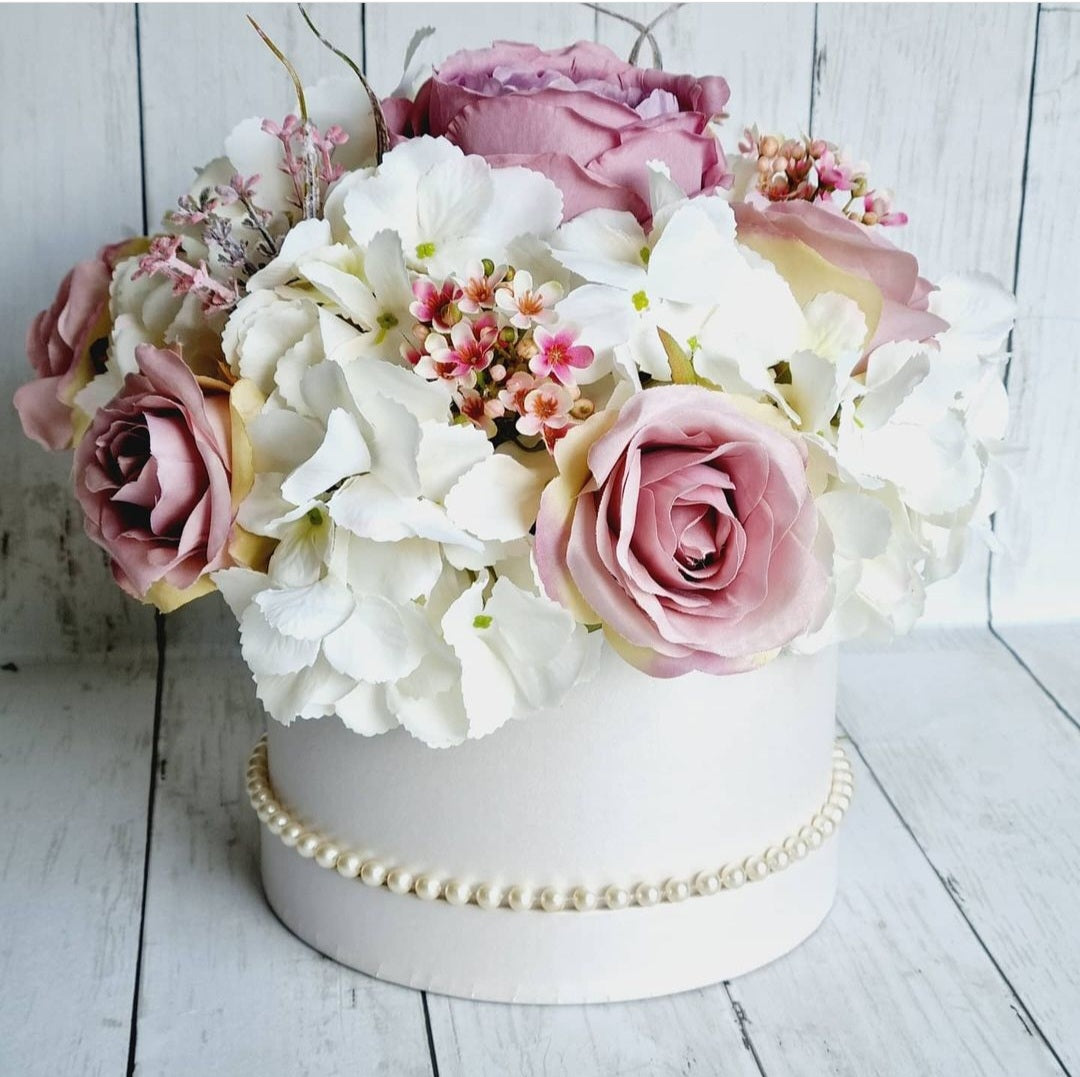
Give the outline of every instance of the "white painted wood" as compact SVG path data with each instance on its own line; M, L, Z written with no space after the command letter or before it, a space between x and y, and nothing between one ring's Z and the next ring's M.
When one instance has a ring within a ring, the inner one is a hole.
M296 108L295 95L285 70L247 22L249 13L290 59L307 85L329 75L348 74L348 69L311 34L294 4L208 4L194 6L182 4L144 4L140 9L140 38L148 216L152 228L187 189L194 168L223 153L223 141L236 124L252 115L280 119ZM183 608L169 618L170 638L174 654L225 655L239 653L235 620L218 596L214 595ZM321 33L358 61L363 53L360 5L315 4L307 8ZM184 55L184 86L213 87L212 92L177 93L176 55Z
M759 1071L748 1048L744 1045L737 1018L722 986L654 1000L614 1005L562 1007L518 1006L471 1002L428 996L432 1035L441 1077L608 1077L613 1074L647 1074L651 1077L669 1077L700 1072L718 1077L757 1077Z
M822 5L818 8L818 53L812 133L838 142L871 164L871 180L896 192L897 206L910 214L910 224L892 231L889 237L918 254L924 273L932 279L947 270L981 270L1012 286L1035 27L1035 5ZM949 622L986 620L986 549L974 545L958 577L930 588L927 620Z
M842 663L840 718L959 905L1070 1071L1080 1068L1080 943L1080 798L1077 793L1080 770L1080 733L989 631L970 629L944 635L924 634L885 653L849 655Z
M199 1074L383 1073L404 1076L431 1073L420 994L376 981L324 959L287 932L264 903L257 867L257 821L244 795L244 765L263 724L248 672L239 662L168 663L164 691L137 1032L136 1073L152 1077Z
M92 256L102 244L142 230L134 13L131 7L98 5L16 5L0 8L0 92L5 103L3 128L7 159L0 180L6 211L0 248L0 336L4 342L0 370L0 588L0 661L73 653L87 654L152 639L152 614L118 592L106 568L104 555L83 536L81 515L69 487L70 455L49 453L24 438L10 398L31 373L22 342L34 313L50 304L62 277L76 261Z
M1080 569L1077 562L1077 535L1080 530L1080 499L1077 495L1077 478L1080 473L1080 364L1076 345L1080 327L1080 290L1077 283L1076 244L1080 231L1080 205L1075 197L1063 197L1058 177L1075 174L1080 165L1080 148L1075 137L1080 125L1080 5L1050 6L1042 9L1018 280L1019 316L1009 380L1013 412L1012 439L1021 452L1013 501L997 515L997 531L1007 549L1004 555L994 557L992 603L995 622L1075 619L1080 617Z
M0 816L4 821L0 849L0 1073L22 1077L52 1077L57 1074L113 1075L125 1072L139 935L154 706L154 666L113 660L106 664L35 665L0 672Z
M719 74L728 80L732 92L726 129L725 147L733 153L744 127L756 122L762 130L782 131L793 135L808 130L812 74L814 6L810 4L690 4L664 17L653 32L661 49L664 68L672 73ZM602 14L597 19L597 38L625 58L638 36L637 29ZM668 6L661 3L620 3L602 5L647 25ZM638 62L651 63L651 52L645 44Z
M592 40L594 31L594 17L592 12L580 4L494 3L394 3L367 3L365 17L367 74L380 93L389 94L401 79L405 50L414 32L422 26L433 26L437 32L425 45L425 57L436 63L458 49L485 47L495 40L527 41L548 48L562 46L583 39Z
M348 74L348 69L311 34L294 4L148 4L140 6L140 36L148 216L152 228L186 191L195 168L222 154L224 138L236 124L252 115L279 120L297 108L288 74L246 20L249 14L289 58L308 86L326 75ZM338 47L358 61L362 54L361 5L314 4L307 7L319 30ZM175 57L184 57L181 76Z
M1060 1074L1060 1070L1042 1039L1025 1031L1017 1002L861 760L855 757L856 789L854 804L842 826L841 888L833 914L809 941L788 958L731 983L731 995L745 1012L748 1033L766 1074L895 1075L908 1074L981 1077L987 1074Z
M1019 657L1041 684L1080 727L1080 627L1080 622L1065 622L1053 624L1016 623L999 626L995 629Z

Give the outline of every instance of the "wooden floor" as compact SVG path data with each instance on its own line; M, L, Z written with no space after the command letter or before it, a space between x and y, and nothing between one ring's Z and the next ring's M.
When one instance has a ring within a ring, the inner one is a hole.
M568 1008L516 1007L461 1002L379 983L322 958L284 931L262 902L255 856L256 823L242 794L242 767L261 722L246 673L237 662L193 663L161 647L161 659L5 668L0 681L0 1075L110 1074L181 1075L562 1075L666 1074L781 1075L1080 1075L1080 627L940 630L882 652L844 655L839 719L859 776L855 804L843 827L841 897L826 924L789 958L727 985L648 1003Z

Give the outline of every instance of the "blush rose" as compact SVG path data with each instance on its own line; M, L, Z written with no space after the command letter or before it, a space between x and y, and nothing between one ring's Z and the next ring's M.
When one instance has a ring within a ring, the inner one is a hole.
M164 608L173 608L211 588L207 573L230 564L228 550L234 519L231 489L231 456L229 394L225 385L210 385L205 392L181 358L173 351L142 345L135 350L140 372L126 376L122 390L97 413L75 450L74 490L84 512L86 534L109 554L115 579L129 594Z
M747 414L723 394L699 386L675 385L645 390L632 398L616 417L603 412L572 431L558 445L555 456L560 472L544 492L536 525L535 558L547 595L569 609L580 622L602 624L611 643L631 662L652 676L669 677L696 670L720 674L749 670L811 626L825 592L825 572L812 550L819 522L805 475L805 450L784 432Z
M520 165L544 173L563 191L565 220L597 207L631 211L643 222L650 217L647 161L664 160L675 182L690 196L728 184L731 178L720 146L708 123L722 114L730 92L724 78L674 75L625 63L603 45L582 43L549 52L532 45L500 42L488 49L463 51L448 58L418 92L415 102L390 98L382 104L392 131L397 137L443 136L467 153L483 156L494 166Z
M807 201L776 202L760 207L746 202L734 205L738 239L767 258L790 283L802 303L813 297L799 290L844 290L844 286L820 271L820 263L810 265L799 254L807 249L856 283L852 295L868 318L868 336L864 349L864 356L880 345L900 340L925 341L948 328L948 323L928 310L928 299L935 286L920 275L916 257L892 244L879 230L848 220L841 212ZM865 360L856 367L856 373L865 369Z
M58 450L71 448L73 435L72 402L79 390L88 383L94 372L92 347L109 333L109 289L113 269L131 243L121 243L102 248L97 257L79 263L65 276L51 306L37 315L27 333L26 350L37 379L19 387L13 399L25 434L47 449Z

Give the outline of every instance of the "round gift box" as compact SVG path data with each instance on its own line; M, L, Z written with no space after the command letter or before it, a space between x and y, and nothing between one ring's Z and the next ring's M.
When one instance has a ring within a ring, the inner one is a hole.
M672 680L649 679L606 650L597 673L564 707L509 723L490 736L449 749L433 750L400 729L369 739L348 731L337 718L269 725L266 749L256 748L248 784L263 821L261 861L266 898L281 921L307 944L345 964L388 981L459 997L510 1002L567 1003L637 999L687 990L737 976L778 958L804 940L826 917L836 889L836 839L830 837L850 796L850 770L833 743L836 678L835 649L812 656L783 656L751 673L722 677L695 674Z

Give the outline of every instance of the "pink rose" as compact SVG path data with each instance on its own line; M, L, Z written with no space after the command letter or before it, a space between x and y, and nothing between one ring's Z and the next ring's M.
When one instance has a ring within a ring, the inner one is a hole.
M792 283L802 275L786 261L787 253L778 258L779 248L769 241L799 241L837 269L869 283L876 290L871 311L866 310L867 303L860 303L868 317L869 338L863 355L884 343L901 340L925 341L948 328L948 323L928 311L928 297L935 287L920 275L916 258L892 244L878 229L861 225L820 204L803 201L769 203L764 209L744 202L734 206L739 240L768 257ZM811 268L809 278L824 281L822 275ZM830 290L832 282L825 282L821 290ZM855 372L865 369L861 362Z
M94 365L91 350L96 341L109 335L108 300L115 248L106 247L93 259L80 262L66 275L50 308L39 313L27 331L26 346L29 360L37 376L36 380L22 386L15 393L14 400L25 434L46 448L56 450L70 448L72 441L72 402L75 395L93 377Z
M694 670L728 674L751 668L810 626L825 591L825 572L812 551L818 519L805 474L805 451L794 438L750 416L723 394L699 386L672 385L639 392L616 416L602 413L568 433L554 452L560 473L544 491L536 526L535 558L546 593L585 623L602 623L611 642L628 660L653 676L675 676Z
M626 64L604 46L585 42L549 52L532 45L499 42L489 49L460 52L448 58L420 90L414 103L395 98L383 103L392 132L405 137L428 134L447 138L468 154L482 155L494 166L521 165L545 174L563 190L566 220L597 206L631 211L643 222L650 217L647 161L657 158L666 162L676 183L690 196L730 182L723 152L707 125L710 119L721 115L730 93L724 78L679 76Z
M76 447L73 478L76 495L84 511L86 534L109 554L117 583L132 595L165 607L177 606L201 589L178 599L177 594L204 580L203 589L210 587L206 574L229 563L228 548L234 517L230 485L231 458L229 398L226 386L212 386L205 392L177 353L143 344L135 350L140 373L128 375L120 392L94 415L92 423Z

